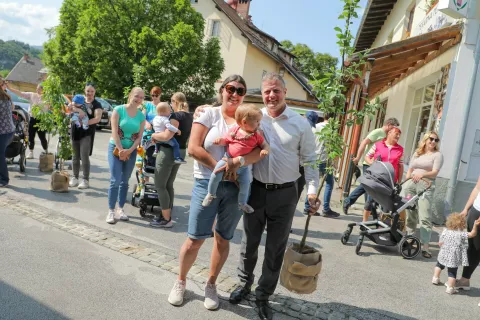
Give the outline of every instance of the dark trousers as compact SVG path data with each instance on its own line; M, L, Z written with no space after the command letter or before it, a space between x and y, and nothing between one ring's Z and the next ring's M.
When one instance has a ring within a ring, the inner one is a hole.
M79 177L80 165L80 160L82 164L83 175L83 179L89 180L90 168L90 162L89 158L92 141L92 136L86 136L79 140L71 140L73 153L72 156L72 160L73 174L76 179L80 178Z
M266 224L267 230L264 260L262 268L262 274L258 282L258 286L256 289L256 298L259 300L268 300L268 297L274 293L279 277L294 215L298 197L296 184L288 188L273 190L268 190L254 183L252 185L249 203L255 210L252 214L244 214L243 218L244 230L242 241L238 273L240 280L244 285L251 286L254 281L254 269L256 265L258 257L258 248L262 239L262 235Z
M31 117L29 123L29 149L33 151L35 144L35 137L37 133L41 142L42 147L45 151L46 150L48 146L48 142L46 136L46 131L43 131L36 127L36 124L40 122L35 119L35 118Z
M448 267L447 269L448 273L448 277L451 278L456 278L458 269L457 267L453 268ZM439 269L444 270L445 266L441 264L441 263L437 261L436 267L441 268Z
M305 174L304 171L304 167L302 166L300 166L299 171L301 175L301 176L297 181L297 191L298 197L297 202L298 202L301 196L303 190L306 184Z
M349 207L356 203L356 202L360 196L365 195L365 202L369 201L368 200L368 196L362 184L360 184L354 191L350 193L350 195L346 198L345 198L343 202L344 206L348 206ZM362 170L363 176L369 167L368 165L363 165Z
M463 268L462 277L468 279L470 279L473 273L477 267L480 262L480 234L476 234L478 235L473 238L469 238L468 241L467 257L470 265ZM467 220L467 228L468 232L472 231L475 222L480 216L480 212L473 207L471 207L468 213Z

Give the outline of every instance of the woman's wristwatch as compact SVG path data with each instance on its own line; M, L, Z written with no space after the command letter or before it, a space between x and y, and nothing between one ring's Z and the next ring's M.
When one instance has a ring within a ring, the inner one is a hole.
M237 158L239 161L241 165L241 167L243 167L245 163L245 158L242 156L238 156Z

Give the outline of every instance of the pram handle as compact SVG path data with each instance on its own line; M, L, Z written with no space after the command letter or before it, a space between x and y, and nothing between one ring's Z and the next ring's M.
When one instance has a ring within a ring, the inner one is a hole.
M426 187L425 191L429 189L430 189L430 188L432 184L432 182L430 180L423 178L421 180L426 183L427 187ZM406 183L408 181L412 179L410 178L407 179L400 183L400 185L402 185Z

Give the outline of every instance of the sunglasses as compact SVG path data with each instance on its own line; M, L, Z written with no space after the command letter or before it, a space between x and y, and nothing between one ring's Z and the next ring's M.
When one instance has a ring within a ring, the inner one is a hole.
M244 96L246 93L246 89L242 87L238 87L238 88L232 85L227 85L226 84L225 89L228 93L233 95L235 92L239 95L237 96Z
M94 88L96 88L96 87L95 83L91 82L86 82L86 86L90 86Z
M429 137L429 140L433 142L434 140L437 144L440 140L441 139L430 137Z
M159 97L159 95L157 94L151 94L151 97Z

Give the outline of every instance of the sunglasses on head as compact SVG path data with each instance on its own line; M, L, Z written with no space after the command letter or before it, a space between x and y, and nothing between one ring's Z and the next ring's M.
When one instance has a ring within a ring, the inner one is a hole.
M96 88L96 85L92 82L86 82L86 86L92 86L90 87Z
M242 87L236 87L232 85L226 85L224 88L228 93L233 95L236 91L239 96L244 96L246 93L246 89Z
M433 142L434 140L437 144L440 140L441 139L430 137L429 137L429 140Z

